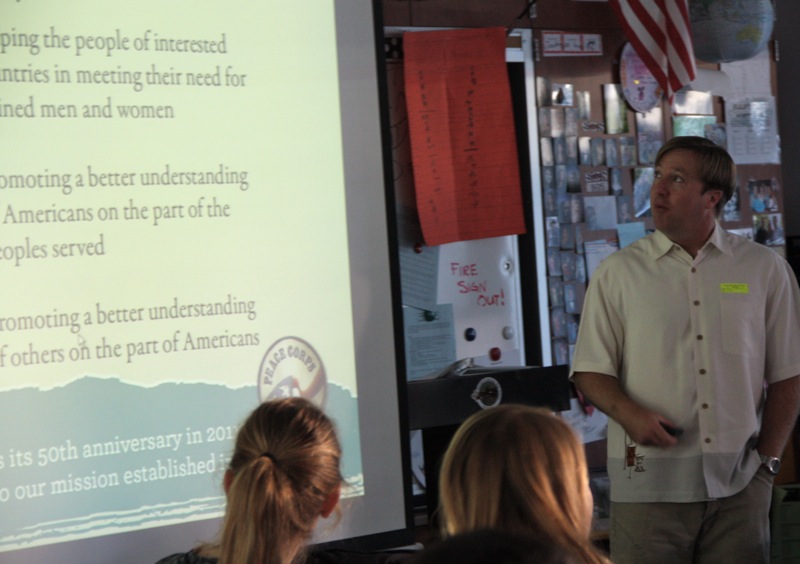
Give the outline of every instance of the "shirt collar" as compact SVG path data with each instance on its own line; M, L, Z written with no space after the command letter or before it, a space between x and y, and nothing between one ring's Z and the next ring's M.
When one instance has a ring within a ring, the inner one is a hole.
M715 221L715 226L714 230L703 248L712 245L728 256L732 256L733 254L731 243L727 233L718 222L720 221ZM651 239L652 243L650 252L653 258L657 259L667 254L676 244L672 241L664 234L657 229L653 234Z
M650 251L653 259L658 259L667 254L672 249L675 244L664 234L660 230L655 230L651 237L652 246Z
M720 225L719 221L716 221L714 230L706 245L712 244L724 254L731 256L733 256L733 252L730 238L726 230Z

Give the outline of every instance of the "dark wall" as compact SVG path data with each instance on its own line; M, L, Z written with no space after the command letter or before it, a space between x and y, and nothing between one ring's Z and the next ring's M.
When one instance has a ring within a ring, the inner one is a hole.
M800 95L800 10L797 0L775 0L777 17L773 36L778 40L777 91L778 120L782 158L784 222L786 236L800 236L800 111L798 107Z

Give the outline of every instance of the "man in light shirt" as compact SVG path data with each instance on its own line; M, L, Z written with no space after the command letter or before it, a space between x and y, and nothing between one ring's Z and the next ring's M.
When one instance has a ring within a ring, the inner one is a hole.
M772 250L725 231L716 220L737 184L735 165L726 151L702 137L676 137L667 142L657 155L650 201L656 232L605 258L592 276L585 299L571 377L584 396L609 416L608 459L612 505L610 529L611 556L615 564L669 562L769 562L769 515L773 477L778 471L781 455L796 422L800 400L800 291L795 277L785 260Z

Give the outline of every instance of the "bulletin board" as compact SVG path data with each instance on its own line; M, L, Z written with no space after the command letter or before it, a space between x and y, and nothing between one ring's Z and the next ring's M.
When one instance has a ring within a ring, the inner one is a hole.
M415 207L413 169L409 139L403 76L402 34L412 28L387 28L387 78L398 239L405 320L407 377L412 380L434 376L456 361L470 358L480 366L521 366L526 364L551 365L550 346L531 351L525 340L526 326L533 325L535 334L548 336L543 342L549 342L549 319L537 314L533 320L525 312L523 302L546 302L544 251L544 227L540 206L538 163L538 144L528 142L519 143L518 149L523 155L520 168L529 167L524 172L523 190L526 194L525 210L528 217L526 238L540 245L539 252L520 252L520 236L495 237L430 246L424 244ZM522 84L516 84L518 98L532 107L535 101L531 32L525 30L512 33L505 53L508 65L517 65ZM526 111L517 138L536 131L536 111ZM522 285L526 275L535 283Z

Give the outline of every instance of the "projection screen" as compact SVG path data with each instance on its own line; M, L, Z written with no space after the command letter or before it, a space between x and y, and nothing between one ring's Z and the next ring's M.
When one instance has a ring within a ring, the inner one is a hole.
M372 546L406 540L410 529L404 420L398 398L392 282L387 234L373 9L370 0L314 2L174 1L22 0L2 2L0 27L0 215L0 270L4 282L0 313L0 561L149 562L214 538L225 503L221 480L239 422L262 400L300 394L319 402L336 423L344 448L345 489L340 520L319 525L315 543L356 539Z

